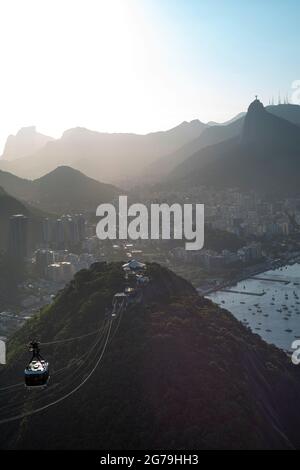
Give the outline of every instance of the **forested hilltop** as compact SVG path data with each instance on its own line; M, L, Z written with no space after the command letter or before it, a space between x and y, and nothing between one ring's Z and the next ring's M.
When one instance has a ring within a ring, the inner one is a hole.
M162 449L299 448L300 407L298 398L300 393L300 371L285 354L250 332L228 312L199 296L190 284L170 271L156 264L148 264L147 271L150 282L120 316L112 320L111 333L105 353L94 373L80 390L61 402L41 412L1 426L0 448L59 449ZM120 263L99 263L78 273L69 285L59 293L53 304L42 311L15 334L8 345L9 363L0 375L1 387L22 381L22 372L28 356L23 345L35 336L45 343L88 334L111 322L110 312L113 295L124 290L126 283ZM47 390L28 392L22 387L0 393L0 419L33 410L58 399L75 388L90 372L98 357L91 349L97 339L92 335L78 341L62 342L43 347L42 352L50 362L53 373Z

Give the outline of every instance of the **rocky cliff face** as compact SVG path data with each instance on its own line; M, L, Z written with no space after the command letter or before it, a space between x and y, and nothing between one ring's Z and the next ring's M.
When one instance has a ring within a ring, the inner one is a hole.
M31 126L29 127L21 128L16 135L10 135L7 139L2 157L4 160L8 160L10 161L30 155L41 149L46 144L54 139L51 137L41 134L37 132L35 126Z

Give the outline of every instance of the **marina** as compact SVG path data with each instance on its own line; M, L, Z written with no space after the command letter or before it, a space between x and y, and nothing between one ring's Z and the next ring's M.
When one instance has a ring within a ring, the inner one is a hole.
M219 290L222 292L225 292L238 294L247 295L258 296L262 296L266 293L264 292L250 292L243 290L224 289L223 289Z
M258 274L260 276L253 276L241 281L234 285L209 294L207 297L222 307L228 310L241 322L255 333L259 334L267 342L287 351L291 351L291 343L300 336L300 264L296 263Z

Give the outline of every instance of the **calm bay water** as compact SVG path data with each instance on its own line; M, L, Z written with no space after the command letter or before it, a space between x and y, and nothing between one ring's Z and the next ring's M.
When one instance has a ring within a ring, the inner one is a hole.
M270 271L265 272L254 277L261 279L249 279L227 288L228 290L242 292L240 293L219 291L206 296L222 307L228 310L240 321L251 328L253 332L258 334L266 341L286 350L291 350L291 345L294 340L300 337L300 263Z

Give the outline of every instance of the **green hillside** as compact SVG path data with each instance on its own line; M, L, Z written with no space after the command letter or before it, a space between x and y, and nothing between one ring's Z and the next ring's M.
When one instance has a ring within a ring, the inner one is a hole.
M151 282L143 289L140 301L127 308L121 318L114 320L107 349L98 368L82 388L65 400L42 412L1 427L1 448L66 449L150 449L288 448L300 446L299 432L300 412L298 404L300 389L300 374L283 352L265 343L236 320L226 311L198 296L191 285L171 272L154 263L147 267ZM110 308L113 294L125 287L121 264L95 264L90 270L79 272L74 279L57 297L53 305L45 309L19 331L9 342L9 364L0 376L1 385L19 383L28 356L24 351L26 343L34 336L45 342L82 335L99 329L105 322L105 311ZM22 388L7 391L0 396L0 419L29 411L58 399L78 386L91 370L98 356L93 352L80 362L78 358L87 353L95 342L95 338L86 337L80 341L60 343L43 347L43 352L51 364L52 376L47 391L29 393Z

